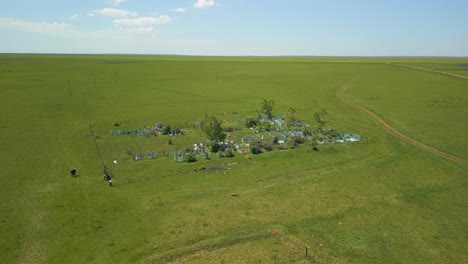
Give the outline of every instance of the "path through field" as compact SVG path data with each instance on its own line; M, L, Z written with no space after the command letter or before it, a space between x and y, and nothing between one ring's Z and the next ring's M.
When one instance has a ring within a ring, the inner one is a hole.
M416 66L405 65L399 64L387 63L390 65L400 66L401 67L413 69L435 73L447 75L455 77L464 79L468 79L468 76L461 75L447 72L435 70L424 68Z
M376 121L384 127L387 131L411 144L444 158L448 159L464 166L468 166L468 161L463 159L444 152L427 145L412 138L408 136L403 134L391 126L387 123L381 118L377 115L364 107L357 104L351 101L347 101L350 105L357 109L366 113L372 117ZM353 82L352 80L348 80L342 87L338 95L345 101L345 93L350 86ZM468 78L468 77L462 76L457 75L457 77ZM440 72L451 75L456 75L450 73Z

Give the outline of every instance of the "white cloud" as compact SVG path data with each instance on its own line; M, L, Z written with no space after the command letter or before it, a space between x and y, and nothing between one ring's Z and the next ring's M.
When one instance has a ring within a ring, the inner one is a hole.
M158 17L142 17L131 19L117 19L113 20L114 25L121 27L148 27L148 26L164 24L168 23L172 20L169 16L165 15L162 15Z
M114 5L118 6L122 3L128 1L126 0L111 0L111 1Z
M10 40L5 44L0 46L0 52L10 53L15 52L22 53L27 52L50 53L112 53L155 54L194 54L203 53L212 54L217 45L203 40L161 38L158 29L151 25L147 26L138 26L104 29L84 29L78 28L72 24L64 23L25 21L16 19L6 18L0 18L0 30L7 35L2 35ZM30 36L33 34L42 41L37 42L24 42L23 38L15 39L16 36ZM151 22L155 24L161 23L168 19L156 17L158 22Z
M197 1L193 3L193 7L196 8L207 8L211 7L215 5L215 0L197 0Z
M111 8L102 8L104 9L95 10L90 14L101 14L99 15L114 17L123 18L131 16L138 16L138 13L129 11L127 10Z
M69 18L70 20L74 20L78 18L79 16L76 14L69 16Z
M176 9L171 9L171 11L178 12L184 12L188 9L186 8L174 8Z
M71 25L66 23L61 23L51 22L53 23L45 22L31 22L8 18L0 18L0 28L4 28L18 30L27 32L40 34L47 35L59 35L64 32L71 31Z

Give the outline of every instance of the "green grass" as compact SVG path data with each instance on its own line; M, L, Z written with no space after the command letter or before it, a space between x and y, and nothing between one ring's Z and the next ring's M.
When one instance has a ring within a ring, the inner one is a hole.
M314 254L320 263L467 263L468 175L466 168L405 143L387 132L365 114L356 110L336 95L340 88L349 79L357 80L345 96L373 111L401 132L447 153L468 159L467 120L468 81L385 64L389 61L424 67L427 63L459 65L467 60L312 58L222 58L122 56L6 55L0 55L0 126L2 151L0 155L0 233L0 254L4 263L164 263L172 260L178 263L274 263L307 263ZM204 137L200 130L188 129L185 137L172 137L173 146L167 145L168 137L110 136L109 131L120 120L125 127L134 128L152 125L157 122L183 127L203 118L204 113L213 113L219 118L240 118L254 114L263 98L273 98L276 103L274 113L286 113L290 106L297 110L296 116L313 124L313 113L323 108L329 112L329 124L339 130L363 135L366 139L359 143L323 145L318 153L306 144L294 150L275 151L254 156L252 160L239 157L177 164L171 157L134 162L127 154L127 150L140 151L180 148ZM109 188L102 178L102 167L92 138L88 134L93 123L104 158L114 173L114 188ZM197 171L201 166L207 167L225 164L226 169L209 173ZM70 167L76 167L80 177L72 178L69 174ZM221 114L234 111L240 112L234 116ZM309 256L304 256L306 246L310 247ZM71 97L68 88L68 79L71 84Z
M373 71L369 70L361 74L360 78L352 89L351 96L361 104L367 107L402 132L418 140L426 143L436 148L468 160L468 140L462 135L467 131L468 117L468 94L466 90L468 80L389 65L375 65Z

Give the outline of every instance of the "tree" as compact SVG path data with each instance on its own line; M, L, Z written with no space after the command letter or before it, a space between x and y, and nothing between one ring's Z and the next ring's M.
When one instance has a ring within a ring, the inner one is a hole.
M288 110L288 111L290 115L288 119L289 119L288 122L289 125L294 125L297 121L294 115L296 112L297 111L293 108L291 106Z
M272 113L272 111L274 106L274 102L271 98L270 100L264 99L261 106L262 108L262 112L267 115L268 120L271 120L273 116Z
M314 118L317 123L318 127L318 129L321 129L324 125L325 127L326 121L326 117L328 113L327 112L325 109L323 109L319 112L314 113Z
M218 141L222 141L226 138L226 134L224 133L220 123L214 116L210 116L207 114L205 114L205 119L203 123L202 124L202 131L207 134L208 138L211 140Z
M294 115L296 112L297 111L293 108L291 106L288 110L288 111L290 115L290 117L293 121L295 119Z

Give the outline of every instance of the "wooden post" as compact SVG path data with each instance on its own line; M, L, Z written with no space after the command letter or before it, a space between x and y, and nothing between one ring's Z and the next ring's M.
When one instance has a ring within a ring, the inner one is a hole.
M305 249L306 249L305 253L306 252L305 254L307 257L308 253L308 247L306 245Z

